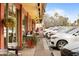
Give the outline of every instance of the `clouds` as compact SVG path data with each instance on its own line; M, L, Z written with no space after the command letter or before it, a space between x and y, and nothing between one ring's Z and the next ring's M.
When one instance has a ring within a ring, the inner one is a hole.
M55 16L53 15L57 12L59 15L63 16L66 16L65 11L61 9L53 9L55 10L50 10L45 13L51 16Z
M46 13L50 15L51 16L53 16L55 12L58 12L59 14L69 18L70 21L73 22L77 20L78 18L79 20L79 15L78 17L79 13L79 6L78 8L79 4L75 3L62 3L64 4L60 3L61 4L57 3L48 3L46 6Z
M78 15L71 13L73 14L71 14L66 11L62 9L50 9L52 10L48 10L45 14L48 14L50 16L55 16L53 15L57 12L60 16L68 17L71 22L73 23L77 18L76 16Z

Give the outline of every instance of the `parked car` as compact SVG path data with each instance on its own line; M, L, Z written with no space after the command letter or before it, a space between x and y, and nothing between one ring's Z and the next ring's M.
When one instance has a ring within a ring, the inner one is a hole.
M64 27L51 27L47 29L45 29L44 34L46 37L47 38L49 39L51 35L54 35L58 32L62 32L62 31L67 29Z
M77 36L79 36L79 28L77 28L73 30L67 33Z
M61 56L79 56L79 42L77 41L70 43L64 46L63 49L60 50Z
M63 33L57 33L56 35L52 35L50 39L51 44L53 47L57 47L58 49L62 49L63 47L64 46L76 38L74 38L75 36L69 34Z
M44 32L44 35L47 39L48 37L48 35L52 33L54 34L58 32L57 31L49 30L48 30Z
M50 40L51 44L51 46L56 47L59 49L60 49L64 48L62 47L69 43L71 42L79 39L79 36L72 35L74 34L72 33L73 34L65 33L56 33L56 34L51 36ZM72 29L71 30L72 32ZM73 30L74 30L74 29L73 28ZM70 33L70 30L69 31ZM76 32L75 31L75 33L76 33Z
M51 34L52 35L54 35L58 32L56 31L54 31L50 30L52 31L46 33L46 38L50 39Z
M45 36L47 32L51 32L54 28L55 27L49 27L48 29L44 29L43 31L44 35Z
M67 31L68 30L70 30L62 27L57 30L49 32L48 33L47 35L50 40L50 38L51 36L56 34L57 33L63 33Z

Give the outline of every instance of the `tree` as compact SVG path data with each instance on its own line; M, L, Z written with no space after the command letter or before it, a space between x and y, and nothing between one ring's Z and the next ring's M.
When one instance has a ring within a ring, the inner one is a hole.
M79 27L79 19L77 19L77 24Z
M49 24L49 15L45 14L43 18L42 24L43 22L44 27L49 27L48 22Z
M68 18L67 17L59 16L59 17L58 21L60 26L67 26L68 24Z
M54 17L58 17L59 15L56 11L54 14Z
M68 17L60 16L57 12L53 15L55 16L50 16L46 14L45 16L44 14L43 21L43 25L46 27L59 26L68 26L69 25L68 21Z

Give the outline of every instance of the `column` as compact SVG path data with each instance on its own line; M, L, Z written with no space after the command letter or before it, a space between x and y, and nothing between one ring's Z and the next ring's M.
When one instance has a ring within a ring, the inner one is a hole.
M4 18L4 4L1 4L0 2L0 49L4 49L4 27L2 22Z
M28 17L28 30L31 31L32 31L32 20L30 14Z
M18 45L21 49L22 47L22 5L20 4L16 4L17 16L17 37Z
M19 23L20 27L20 48L22 48L22 5L20 5L20 25Z
M28 12L26 17L25 15L26 19L26 34L28 31Z

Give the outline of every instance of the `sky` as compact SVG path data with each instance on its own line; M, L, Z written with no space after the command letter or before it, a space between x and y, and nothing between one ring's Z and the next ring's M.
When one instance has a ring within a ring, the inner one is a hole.
M60 16L61 15L67 17L68 17L71 22L73 22L79 18L79 3L47 3L46 10L46 14L47 14L51 16L53 16L55 12L58 12Z

